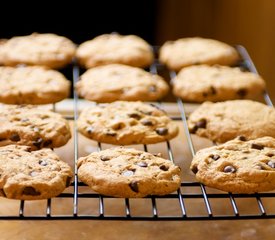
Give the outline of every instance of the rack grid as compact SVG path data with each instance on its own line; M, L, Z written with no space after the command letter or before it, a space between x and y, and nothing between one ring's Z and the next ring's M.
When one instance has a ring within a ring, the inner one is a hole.
M188 220L192 221L197 220L223 220L262 219L268 219L275 218L275 203L272 208L272 200L275 199L275 192L248 194L235 194L218 191L208 188L199 182L191 181L183 181L180 188L177 192L163 196L150 196L140 199L124 199L105 196L89 191L87 186L78 181L77 168L75 167L74 181L70 187L71 191L66 191L55 198L44 200L42 213L36 214L26 214L26 204L31 201L9 200L20 204L15 204L18 209L17 214L7 214L0 212L0 220L7 220L101 220L131 220L154 221L161 220L165 221L170 220ZM173 120L182 122L188 146L191 156L195 156L195 149L190 132L188 130L187 121L186 104L180 99L176 99L177 106L180 116L171 116ZM73 116L68 116L67 118L74 121L74 165L79 157L79 145L78 134L76 126L76 121L78 117L78 97L76 91L73 92L73 106L74 104ZM236 47L242 59L239 65L249 71L258 73L248 53L243 46L237 45ZM165 144L168 159L174 162L173 144L168 140ZM73 80L73 86L79 79L80 69L76 62L72 66ZM91 203L91 213L87 213L87 209L84 210L85 213L81 213L81 201L85 200L87 204ZM219 200L219 204L227 202L228 207L217 214L215 208L220 205L212 203ZM53 207L58 208L67 204L70 210L54 214ZM155 61L150 68L150 72L154 74L158 73L159 62ZM271 100L266 91L262 97L268 106L273 107ZM115 201L115 205L112 205L111 214L108 211L110 201ZM166 212L168 206L174 205L175 210ZM174 78L176 72L170 72L170 81ZM98 142L97 147L98 151L102 149L102 144ZM247 205L250 212L246 209L243 214L243 205ZM148 152L148 146L144 145L143 150ZM136 213L136 208L142 213ZM156 104L162 105L162 101ZM120 209L118 214L116 209ZM55 111L55 106L52 107ZM239 201L242 201L241 206ZM116 205L117 201L120 204ZM0 198L0 205L2 200Z

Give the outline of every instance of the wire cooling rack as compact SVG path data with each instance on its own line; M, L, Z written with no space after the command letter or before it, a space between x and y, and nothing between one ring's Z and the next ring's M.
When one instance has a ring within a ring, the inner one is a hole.
M0 219L13 220L78 220L91 219L98 220L142 220L147 221L166 220L221 220L260 219L275 218L275 192L248 194L235 194L223 192L209 188L195 181L182 181L180 189L176 192L163 196L149 196L141 199L115 198L100 195L92 191L82 183L78 181L77 168L75 168L75 172L74 181L69 188L65 192L54 198L45 200L33 201L6 200L0 199L0 204L12 204L12 210L8 206L4 211L1 207L0 214ZM181 144L187 144L188 150L193 157L195 153L195 147L187 126L187 119L186 104L180 99L176 99L176 105L180 116L171 116L173 120L181 122L184 130L187 141ZM76 92L74 90L73 97L74 112L73 116L67 118L74 121L74 162L76 162L79 156L79 138L76 126L76 121L78 117L79 107L79 100ZM243 59L238 65L250 72L258 73L249 55L244 47L238 45L236 48ZM167 155L170 160L174 162L173 144L168 141L164 144L165 146ZM76 63L72 66L73 72L73 85L77 83L80 73L80 69ZM151 73L156 74L161 66L156 60L149 69ZM263 98L267 105L274 107L267 92L265 92ZM174 77L176 72L169 72L171 81ZM102 149L102 145L98 141L97 146L98 151ZM142 145L143 151L148 151L148 145ZM186 152L182 152L183 160ZM30 211L35 208L40 210ZM158 104L163 105L160 101Z

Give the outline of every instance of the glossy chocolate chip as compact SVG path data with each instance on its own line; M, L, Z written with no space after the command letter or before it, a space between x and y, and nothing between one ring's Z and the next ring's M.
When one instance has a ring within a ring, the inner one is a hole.
M247 90L245 89L240 89L237 91L237 95L241 97L242 98L246 96L247 94Z
M203 119L199 120L198 122L196 122L195 126L198 128L206 128L207 121L205 120L207 119Z
M255 149L260 150L264 149L264 146L260 144L258 144L252 143L251 146L251 148Z
M165 166L166 165L161 165L159 168L164 171L168 171L169 167Z
M246 137L242 136L240 136L237 138L241 141L247 141Z
M66 187L69 187L71 183L72 177L67 177L66 182Z
M126 114L131 118L133 118L139 120L141 119L141 115L137 113L128 113L130 114Z
M141 121L141 125L142 124L146 126L153 126L153 122L151 120L145 119Z
M149 91L152 92L156 92L157 89L155 85L153 85L149 87Z
M156 131L156 133L160 135L164 135L168 134L168 129L166 128L157 128Z
M103 161L107 161L111 159L109 156L105 156L104 155L100 156L100 159Z
M39 162L38 163L42 166L47 166L49 164L44 160L39 160Z
M149 165L145 162L139 162L136 164L140 167L147 167Z
M49 139L47 140L43 143L43 147L47 147L51 145L52 145L52 140Z
M137 194L139 191L138 186L138 182L136 181L134 181L129 184L129 185L132 191L136 192Z
M93 133L93 129L94 131L93 126L92 128L91 126L86 129L86 130L88 134L89 134Z
M227 173L232 173L236 172L236 169L232 166L227 166L224 168L224 172Z
M121 173L123 174L121 175L126 176L130 176L134 175L134 171L130 170L127 170Z
M217 161L220 157L220 156L216 154L214 156L213 153L210 157L214 160Z
M43 142L43 139L41 138L37 138L36 140L31 143L38 148L40 148Z
M20 137L17 133L13 133L13 135L12 133L9 139L12 141L16 142L20 141Z
M25 187L22 193L24 195L38 196L41 194L38 190L37 192L36 189L32 187Z
M275 162L273 161L269 161L267 164L269 167L274 168L275 168Z

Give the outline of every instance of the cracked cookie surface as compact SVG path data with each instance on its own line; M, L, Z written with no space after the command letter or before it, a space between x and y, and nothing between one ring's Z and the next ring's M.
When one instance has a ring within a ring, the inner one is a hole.
M233 68L225 66L217 66L199 65L197 66L192 66L184 68L181 70L173 81L173 93L179 97L186 101L194 102L215 101L213 102L237 99L253 99L263 93L265 88L265 82L259 75L249 72L243 72L238 68Z
M32 150L39 149L44 147L53 148L62 146L66 144L71 137L70 129L69 124L60 114L41 108L35 106L27 105L6 105L0 107L0 146L10 145L8 144L25 145L30 146Z
M82 75L76 85L76 89L79 95L88 100L99 102L112 102L117 100L134 101L154 101L163 97L167 94L169 87L162 77L150 73L142 69L119 64L109 64L111 65L102 66L90 69Z
M191 165L191 169L196 175L197 180L210 187L216 188L225 191L235 193L251 193L274 190L275 188L275 139L271 137L265 137L247 141L245 137L241 136L237 138L220 145L203 149L198 151L192 161Z
M136 67L146 67L150 65L153 61L154 56L151 48L149 44L145 41L139 37L134 35L127 35L125 36L117 34L103 34L83 43L79 46L77 50L76 55L81 65L85 66L86 68L90 68L102 65L117 63L128 65Z
M87 137L100 142L119 145L142 144L147 144L165 141L173 138L177 136L179 130L175 122L172 121L163 110L152 104L151 105L140 102L127 102L119 101L108 104L104 104L84 109L80 115L77 123L79 132L80 132Z
M12 199L31 200L51 198L60 194L64 189L70 185L73 176L73 172L68 164L60 160L57 154L50 149L43 149L35 151L29 151L32 149L28 146L8 145L10 146L0 147L0 171L1 175L0 180L0 195Z
M70 82L62 74L57 71L44 68L42 67L34 66L32 67L21 67L17 68L9 67L0 67L0 102L7 104L43 104L54 103L60 101L69 96L70 88Z
M170 161L146 152L140 151L130 148L126 148L118 147L92 153L86 157L83 157L78 160L78 175L80 180L89 186L95 191L101 194L109 196L131 198L143 197L150 195L164 195L176 191L180 186L180 168Z
M179 39L175 41L169 41L164 44L160 49L160 61L168 66L168 68L177 71L184 67L192 65L206 64L211 65L217 64L222 65L231 65L237 62L239 58L237 51L231 46L227 44L213 39L209 39L197 37L192 38L185 38Z
M275 137L275 112L274 108L258 102L249 100L231 100L233 101L217 102L219 103L206 102L201 105L191 113L188 119L188 125L190 132L202 137L205 137L217 143L222 143L231 140L240 135L244 136L248 139L253 139L266 136Z

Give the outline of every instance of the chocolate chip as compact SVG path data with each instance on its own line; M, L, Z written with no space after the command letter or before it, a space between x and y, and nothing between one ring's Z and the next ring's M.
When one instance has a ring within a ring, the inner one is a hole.
M126 177L134 175L134 171L130 170L127 170L123 172L122 173L123 176L128 176Z
M113 131L110 131L110 130L105 133L107 136L116 136L117 133Z
M214 156L213 154L209 156L211 157L211 158L216 161L220 158L220 156L216 154Z
M136 164L140 167L147 167L149 165L145 162L139 162Z
M152 92L156 92L157 89L155 85L153 85L149 87L149 91Z
M38 163L42 166L47 166L49 164L44 160L39 160L39 162Z
M89 134L93 133L93 129L94 131L93 126L92 128L91 126L86 129L86 130L88 134Z
M23 190L22 194L24 195L39 196L41 193L40 192L35 190L35 188L31 187L25 187Z
M141 125L142 124L146 126L153 126L154 125L152 121L147 119L145 119L141 121Z
M130 183L129 186L131 189L133 191L137 193L139 192L138 187L138 182L136 181L134 181Z
M199 128L195 125L193 128L189 129L190 133L195 134L198 129Z
M196 122L195 126L198 128L206 128L207 121L205 120L207 119L203 119L199 120L198 122Z
M100 159L103 161L107 161L111 159L109 156L105 156L104 155L100 156Z
M263 145L259 144L252 143L251 146L251 148L259 150L261 150L265 147Z
M242 136L240 136L237 138L241 141L247 141L246 137Z
M216 89L212 86L210 86L210 91L211 95L215 95L217 93Z
M31 143L38 148L40 148L43 141L43 139L41 138L37 138L36 140Z
M267 164L269 167L274 168L275 168L275 162L273 161L269 161Z
M196 165L194 165L195 166L192 166L191 170L195 175L198 171L198 169Z
M156 131L156 133L160 135L164 135L168 134L168 129L166 128L157 128Z
M224 168L224 172L227 173L232 173L236 172L236 169L232 166L227 166Z
M246 96L247 94L247 90L245 89L240 89L237 91L237 95L238 95L242 98Z
M15 141L16 142L20 141L20 137L17 133L13 133L13 135L12 133L9 139L12 141Z
M51 145L52 145L52 140L49 139L47 140L43 143L43 147L47 147Z
M166 165L161 165L159 168L164 171L168 171L169 167L165 166Z
M130 114L126 114L131 118L133 118L139 120L141 119L141 115L137 113L128 113Z
M66 187L69 187L71 183L72 177L67 177L66 182Z
M271 157L275 156L274 155L273 153L267 153L266 156Z

